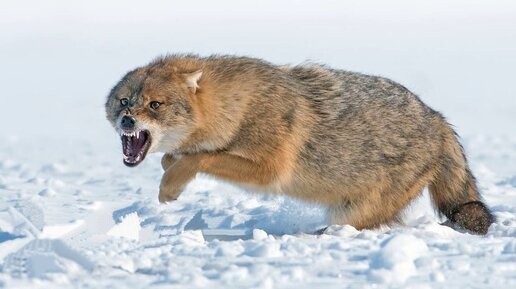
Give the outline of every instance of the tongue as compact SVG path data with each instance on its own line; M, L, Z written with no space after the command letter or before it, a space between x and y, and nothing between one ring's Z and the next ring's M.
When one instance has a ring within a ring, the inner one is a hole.
M136 161L143 149L144 145L146 141L146 137L142 134L141 133L139 139L134 136L122 136L123 150L124 155L128 161Z

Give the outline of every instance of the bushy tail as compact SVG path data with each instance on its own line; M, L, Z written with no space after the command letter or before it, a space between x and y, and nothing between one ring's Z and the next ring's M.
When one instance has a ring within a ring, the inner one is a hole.
M478 234L486 234L490 225L496 220L482 200L477 188L476 181L469 168L462 147L458 141L456 134L451 129L444 138L443 147L443 153L436 176L430 184L429 188L433 202L441 214L443 214L453 223L458 226Z

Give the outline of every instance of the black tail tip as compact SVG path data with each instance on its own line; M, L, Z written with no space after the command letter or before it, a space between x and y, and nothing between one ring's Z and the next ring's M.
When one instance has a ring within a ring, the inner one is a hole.
M471 202L465 203L459 206L454 209L451 215L450 221L462 228L466 229L474 233L483 235L487 234L489 228L491 224L495 222L495 218L485 204L479 201L473 201Z

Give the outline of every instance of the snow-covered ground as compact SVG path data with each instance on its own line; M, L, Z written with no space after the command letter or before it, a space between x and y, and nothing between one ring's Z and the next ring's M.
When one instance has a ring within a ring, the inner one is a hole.
M516 5L509 1L406 1L279 1L267 0L250 3L235 0L213 1L52 1L16 1L0 3L0 98L2 133L0 139L0 288L298 288L516 288L516 87L513 83L516 64ZM104 98L111 87L127 70L165 52L229 53L261 57L277 63L298 63L310 58L332 66L390 77L413 89L423 100L444 113L463 136L463 142L481 190L498 219L484 238L444 227L431 208L426 194L406 210L405 226L358 231L349 226L333 226L323 235L311 234L324 225L324 208L283 197L257 195L201 175L189 185L178 201L162 206L157 201L157 189L162 174L159 155L152 155L136 169L123 166L119 142L103 115Z
M506 288L516 285L516 175L497 174L488 163L497 161L516 164L516 138L474 138L466 141L482 189L498 220L485 238L457 232L440 224L428 205L429 199L424 198L408 210L406 226L359 231L349 226L335 226L322 236L309 234L324 224L323 209L286 198L253 195L202 176L193 182L178 201L167 205L158 204L156 196L161 172L158 156L153 156L135 170L122 167L120 155L86 141L49 139L38 140L37 146L30 138L11 138L0 144L1 197L0 216L0 257L2 261L0 284L10 288L136 288L158 288L173 285L184 288L204 287L215 288L352 288L374 287L376 283L391 286L463 288L467 287Z

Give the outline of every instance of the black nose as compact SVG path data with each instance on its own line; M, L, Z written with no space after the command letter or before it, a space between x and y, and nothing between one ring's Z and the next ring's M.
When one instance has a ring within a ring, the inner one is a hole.
M130 130L134 129L136 121L136 120L133 116L127 115L126 115L122 117L121 122L121 128L123 129Z

